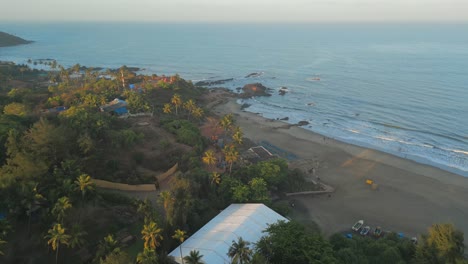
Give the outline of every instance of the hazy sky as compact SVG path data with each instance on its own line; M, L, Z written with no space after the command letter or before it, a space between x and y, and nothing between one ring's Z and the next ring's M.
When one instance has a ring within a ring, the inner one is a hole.
M371 21L393 21L468 22L468 0L1 0L0 20L27 21L54 21L58 20L75 21L150 21L183 22L193 21L200 22L321 22L335 22L350 21L354 22Z

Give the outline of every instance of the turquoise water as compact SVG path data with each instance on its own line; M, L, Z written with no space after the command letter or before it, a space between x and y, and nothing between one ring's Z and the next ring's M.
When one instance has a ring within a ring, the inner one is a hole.
M37 42L29 45L0 49L0 60L24 62L28 59L54 58L67 67L77 63L90 66L118 67L124 64L144 68L143 72L163 74L179 73L184 78L195 80L235 78L223 86L233 89L252 82L260 82L273 89L273 96L246 100L251 106L247 110L272 118L289 117L289 123L304 120L311 122L305 128L343 141L380 150L457 173L468 177L468 24L422 25L385 24L367 25L354 24L280 25L223 24L219 25L195 24L117 24L68 23L64 24L1 24L0 29ZM287 86L289 91L284 97L277 94L281 86ZM261 73L259 77L245 78L251 72Z

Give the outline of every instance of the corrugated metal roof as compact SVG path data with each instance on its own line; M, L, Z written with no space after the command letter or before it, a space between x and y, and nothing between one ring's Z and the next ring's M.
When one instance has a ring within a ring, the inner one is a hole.
M202 260L207 264L214 264L231 263L227 254L233 240L236 241L240 237L247 241L252 243L250 247L264 235L263 231L271 224L275 223L280 220L287 221L288 220L263 204L232 204L224 210L189 238L181 245L184 256L188 255L191 250L198 250L203 257ZM181 263L179 247L176 247L169 255L174 257L177 262Z

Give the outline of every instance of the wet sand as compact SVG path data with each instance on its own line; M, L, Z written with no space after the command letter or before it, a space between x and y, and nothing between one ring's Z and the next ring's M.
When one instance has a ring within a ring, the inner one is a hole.
M455 224L457 228L468 234L468 178L381 152L337 141L295 126L291 127L280 121L267 119L255 114L242 111L235 98L231 98L214 107L213 111L217 114L235 113L237 124L243 129L245 136L255 142L265 140L280 148L296 155L299 159L312 160L321 165L314 172L325 183L335 187L335 192L330 195L307 195L294 197L304 209L294 214L315 221L326 235L348 230L358 220L363 219L370 227L380 226L384 229L404 233L409 236L424 233L431 224L446 222ZM377 186L376 190L366 183L367 178L373 180Z

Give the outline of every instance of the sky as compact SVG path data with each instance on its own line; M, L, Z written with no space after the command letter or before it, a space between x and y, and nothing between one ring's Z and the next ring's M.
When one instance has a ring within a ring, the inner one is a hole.
M0 21L131 21L140 22L144 21L167 22L327 22L468 22L468 0L2 0L0 15Z

